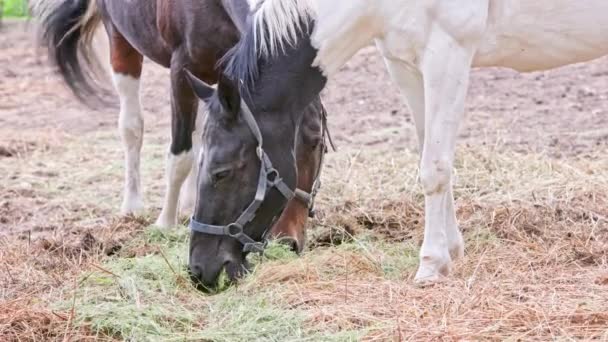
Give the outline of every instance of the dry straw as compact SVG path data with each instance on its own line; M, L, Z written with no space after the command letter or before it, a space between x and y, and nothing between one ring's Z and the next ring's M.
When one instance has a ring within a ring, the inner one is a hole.
M417 183L417 157L412 153L377 151L347 151L330 157L323 176L323 188L319 202L320 214L309 237L310 245L318 247L300 257L263 262L250 277L230 293L235 299L268 298L277 312L294 313L303 318L302 328L319 336L351 331L368 340L499 340L608 339L608 160L597 159L555 161L536 155L498 154L491 150L466 150L458 156L455 185L458 213L468 249L465 258L456 263L452 277L435 286L420 288L412 283L424 221L422 201ZM57 300L70 301L83 271L112 272L103 265L109 254L130 257L156 252L155 246L141 242L127 250L120 248L139 234L149 221L127 219L113 221L92 229L70 229L28 240L27 235L5 237L0 243L0 263L2 290L0 309L0 340L82 340L106 337L84 325L74 325L79 307L55 313L49 305ZM205 324L221 326L213 317L230 317L230 313L216 312L205 319ZM208 299L211 305L220 306L226 295ZM189 305L183 292L174 299ZM168 274L179 272L166 266Z

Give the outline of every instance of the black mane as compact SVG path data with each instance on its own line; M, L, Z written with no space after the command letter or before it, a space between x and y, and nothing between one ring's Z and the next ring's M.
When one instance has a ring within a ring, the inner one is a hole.
M277 57L271 53L267 56L259 52L259 48L264 42L260 39L267 39L268 35L264 34L256 34L255 29L255 25L253 17L257 9L249 13L245 22L245 29L241 31L241 37L238 43L225 54L217 63L218 69L223 70L223 75L235 82L239 84L241 94L250 97L256 80L259 79L261 66L270 59ZM312 31L314 25L312 19L308 18L300 18L301 23L298 27L297 34L299 37L309 35ZM278 52L280 54L288 54L290 50L300 43L298 38L293 41L284 41ZM264 24L263 27L257 29L267 30Z
M254 32L254 26L252 23L251 16L249 16L246 22L246 31L243 32L241 38L238 43L225 54L218 62L218 67L223 70L223 74L234 82L238 83L242 93L250 95L250 89L252 89L255 81L259 77L260 62L256 47L256 38Z

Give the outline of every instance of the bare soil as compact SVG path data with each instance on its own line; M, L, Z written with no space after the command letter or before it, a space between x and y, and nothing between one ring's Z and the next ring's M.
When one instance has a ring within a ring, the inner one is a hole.
M467 118L462 127L460 143L470 145L496 145L523 152L530 151L545 152L553 156L581 156L590 151L605 149L608 143L608 59L602 59L595 62L571 66L552 71L521 74L506 69L488 69L474 70L466 112ZM8 23L0 34L0 129L4 135L18 134L30 136L34 141L33 132L59 131L66 134L75 135L95 130L114 128L117 118L117 107L94 112L78 103L45 62L43 54L33 44L33 34L26 23ZM351 60L329 84L323 97L330 114L330 124L337 142L351 147L384 145L399 148L416 148L416 139L412 119L399 91L385 71L381 58L372 46L364 50ZM168 74L166 70L147 62L143 78L142 95L148 131L160 129L167 131L170 118ZM2 138L1 152L13 148Z

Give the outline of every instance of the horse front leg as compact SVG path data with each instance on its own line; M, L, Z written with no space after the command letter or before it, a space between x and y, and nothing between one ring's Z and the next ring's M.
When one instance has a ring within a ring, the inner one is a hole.
M161 213L155 224L160 227L169 228L177 225L178 214L177 210L179 197L181 188L186 178L191 171L193 162L196 158L193 152L193 133L196 123L198 100L184 75L184 64L179 53L175 53L171 62L171 89L172 125L171 130L172 138L166 164L166 191Z
M420 264L415 280L420 283L433 282L450 273L453 258L463 256L463 246L461 234L458 229L455 213L452 189L452 173L457 133L463 114L472 61L475 50L475 38L457 40L437 25L432 30L420 65L424 86L425 109L424 138L420 169L420 179L425 195L425 232L420 254Z
M425 98L423 77L420 71L414 66L400 60L385 57L385 62L390 75L403 92L415 123L419 147L419 152L421 156L424 148L425 136ZM458 225L453 201L449 200L446 203L446 217L445 230L449 252L452 260L464 257L464 245L463 238ZM447 193L448 199L453 199L452 188L448 186Z

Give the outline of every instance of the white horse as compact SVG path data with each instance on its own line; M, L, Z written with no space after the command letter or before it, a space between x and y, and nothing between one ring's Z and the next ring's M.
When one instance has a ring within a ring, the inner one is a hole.
M262 0L254 6L253 20L258 38L257 52L266 57L279 54L286 44L293 44L304 24L311 21L315 24L310 39L317 53L314 64L320 68L326 77L331 77L359 50L374 41L384 58L390 75L402 90L415 120L421 153L420 178L425 193L425 233L420 255L420 263L416 278L417 282L433 282L449 274L454 259L464 256L464 244L455 213L452 186L452 173L457 131L462 120L470 72L473 67L501 66L524 72L554 68L573 63L588 61L608 54L608 0L340 0Z

